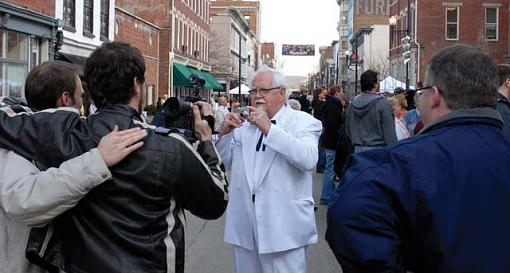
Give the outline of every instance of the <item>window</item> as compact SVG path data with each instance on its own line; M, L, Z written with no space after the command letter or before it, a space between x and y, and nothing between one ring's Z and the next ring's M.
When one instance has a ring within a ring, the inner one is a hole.
M457 40L459 39L458 35L459 29L459 13L460 7L455 7L447 6L446 9L446 27L445 25L446 31L446 40Z
M75 26L75 0L64 0L63 7L63 15L64 25L70 27L74 28Z
M109 0L101 0L100 15L100 36L102 40L108 40L109 38Z
M92 34L93 30L93 0L84 0L83 13L83 32L86 34Z
M35 63L39 61L37 59L40 54L38 39L33 38L33 44L31 43L31 39L28 35L12 31L2 30L0 28L0 96L11 96L19 98L24 96L23 92L24 88L25 79L28 73L29 64L30 62Z
M498 39L498 23L499 11L498 7L486 7L485 12L485 39L489 41L497 41Z

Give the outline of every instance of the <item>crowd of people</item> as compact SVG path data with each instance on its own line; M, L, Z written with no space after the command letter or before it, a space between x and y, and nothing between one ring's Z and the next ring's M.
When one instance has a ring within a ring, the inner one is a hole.
M313 194L313 172L324 173L319 204L328 206L326 239L344 272L509 272L510 217L510 65L496 65L487 54L471 46L457 45L441 49L427 62L425 82L412 92L397 90L390 96L379 93L379 72L368 69L360 75L361 92L350 99L340 85L302 91L298 99L289 99L290 89L284 75L265 66L256 71L251 82L248 106L243 107L221 96L207 102L200 100L186 103L172 98L158 100L158 110L151 123L143 117L145 65L140 51L125 42L110 42L98 47L87 60L83 71L68 63L49 61L34 68L27 77L25 87L27 106L12 98L1 98L0 123L0 272L68 272L72 273L105 272L184 272L184 209L203 219L216 219L225 214L224 242L232 246L235 270L239 273L305 273L308 247L319 240L315 219ZM85 118L80 115L83 92L93 100L94 110ZM187 125L191 135L167 127L177 116L187 122L171 124Z

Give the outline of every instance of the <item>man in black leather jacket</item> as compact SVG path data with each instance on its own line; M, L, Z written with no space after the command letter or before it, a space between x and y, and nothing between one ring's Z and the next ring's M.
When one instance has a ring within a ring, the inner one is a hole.
M132 154L112 169L113 181L95 187L75 208L57 219L55 233L59 235L65 264L64 270L71 273L76 272L184 272L184 208L204 219L216 219L224 213L227 201L227 185L221 161L211 140L211 131L206 122L201 120L199 107L194 106L195 130L202 138L196 150L182 137L176 134L165 135L157 134L153 128L143 122L140 116L145 68L143 58L137 49L123 42L105 43L91 54L85 67L85 78L98 112L84 121L77 114L62 110L39 112L30 116L0 111L0 146L5 145L45 167L58 166L62 161L80 154L97 145L98 140L116 125L123 129L139 126L147 129L148 133L142 148ZM203 113L210 110L210 105L201 103Z

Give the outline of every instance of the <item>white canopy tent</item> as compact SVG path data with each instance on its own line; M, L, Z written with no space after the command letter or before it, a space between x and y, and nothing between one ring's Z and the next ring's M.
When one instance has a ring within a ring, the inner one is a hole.
M384 79L384 80L380 82L380 93L394 93L395 88L397 88L399 87L405 90L406 88L406 84L390 76L389 76ZM409 88L410 89L415 89L415 87L410 85Z
M249 94L249 90L251 90L252 89L244 84L241 84L241 94L243 95L247 95ZM239 87L232 88L234 89L229 90L229 94L239 94Z

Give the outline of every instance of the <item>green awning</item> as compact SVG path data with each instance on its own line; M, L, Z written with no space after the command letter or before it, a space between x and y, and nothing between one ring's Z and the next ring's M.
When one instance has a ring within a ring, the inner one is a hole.
M176 86L184 86L191 87L192 85L188 79L189 77L192 73L187 67L181 64L175 63L173 65L173 85Z
M215 79L213 75L206 71L201 71L204 76L204 77L208 83L212 86L212 89L222 91L224 91L224 89L222 85Z

